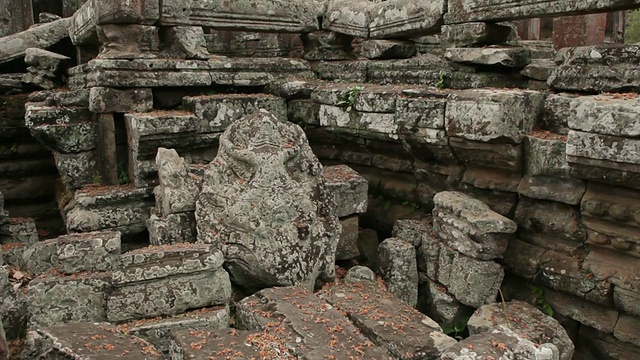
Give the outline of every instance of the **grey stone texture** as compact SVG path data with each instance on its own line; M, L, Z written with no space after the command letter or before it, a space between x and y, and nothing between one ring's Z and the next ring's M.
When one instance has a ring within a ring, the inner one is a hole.
M470 318L468 324L470 335L480 334L497 328L501 325L509 327L513 331L521 337L539 345L551 343L557 347L559 351L561 360L571 360L573 356L575 346L565 330L557 320L543 313L528 303L516 300L512 300L503 304L499 303L487 304L478 309Z
M27 69L28 73L23 78L23 82L37 86L43 89L52 89L62 85L62 76L64 72L69 65L71 60L69 57L38 48L30 48L25 51L25 63L30 66Z
M392 40L368 40L362 42L361 47L360 54L369 59L403 59L410 58L416 54L416 48L414 43L406 41Z
M153 205L151 201L151 188L134 188L130 186L88 186L76 191L71 202L64 209L66 227L68 232L87 232L103 230L110 230L119 231L123 234L135 234L146 230L145 222L150 217L149 210Z
M389 238L382 242L378 250L378 264L379 272L387 285L390 292L400 299L406 304L414 308L417 304L418 296L418 272L416 258L416 250L412 243L398 238Z
M157 27L137 24L110 24L97 26L97 37L102 49L97 57L99 59L136 59L155 58L155 54L159 49L160 43L159 30Z
M562 55L558 53L557 60L558 65L547 81L550 87L556 90L600 93L607 92L633 92L638 91L639 87L636 64L640 55L640 45L601 45L597 46L587 46L567 48ZM586 73L590 74L589 78L582 75Z
M181 0L169 0L162 3L160 23L166 26L184 25L210 27L221 29L249 31L284 32L304 33L318 30L320 25L318 19L323 13L325 6L324 2L314 1L309 2L266 0L252 3L240 2L228 2L217 0L205 0L197 3L185 2ZM277 18L272 16L278 14Z
M199 241L214 244L222 248L226 258L226 266L234 283L245 288L256 290L267 287L299 284L311 289L317 278L331 280L335 275L334 265L336 248L340 232L340 226L336 216L334 201L329 192L322 174L322 167L309 146L303 130L297 125L280 120L265 110L260 110L232 124L221 137L218 155L205 171L202 189L196 205L196 217Z
M324 299L338 310L344 313L377 345L387 350L395 359L434 359L456 343L454 339L444 334L436 322L400 300L390 292L386 291L374 282L370 281L364 281L357 283L337 283L319 293L320 297Z
M34 359L45 358L62 358L69 357L77 359L87 359L112 358L116 353L119 358L131 360L158 360L163 359L162 355L153 345L138 337L121 333L116 326L107 323L93 322L76 322L76 323L37 328L27 334L26 346L21 355L22 358Z
M301 35L304 46L304 51L303 58L310 61L329 60L329 61L354 59L355 56L352 45L353 37L351 36L334 32L324 31L320 31Z
M136 113L150 111L153 107L153 96L151 88L125 89L116 89L112 88L92 87L89 93L89 111L96 113L127 113L131 112Z
M333 194L336 207L336 216L343 217L352 215L365 213L367 211L368 197L368 181L353 169L346 165L336 165L334 166L327 166L323 168L323 175L328 191Z
M284 341L276 341L291 351L297 356L310 359L321 359L330 356L359 357L381 359L392 359L385 350L375 345L368 339L337 309L306 289L298 287L282 287L265 289L239 302L236 308L236 322L238 329L272 334L279 338L286 334Z
M445 52L445 59L458 63L491 66L501 66L511 68L523 68L530 63L530 53L528 49L521 47L508 47L503 48L497 47L484 47L480 48L447 48Z
M551 360L558 359L559 351L553 344L545 344L541 346L521 336L505 326L499 326L497 329L479 334L473 335L459 342L443 353L440 359L445 360L468 359L487 359L492 358L510 360L522 359L541 360Z
M64 235L54 239L38 242L25 250L22 259L22 268L34 274L42 274L51 269L67 274L71 274L83 272L91 272L110 271L117 265L121 247L120 233L113 231L106 231L102 232L95 232Z
M228 274L222 267L223 260L222 253L205 244L180 244L171 246L150 247L123 254L120 259L122 266L112 272L114 289L108 296L106 307L107 317L111 322L118 322L167 315L175 315L191 309L216 305L227 305L231 296L231 285Z
M156 203L163 217L173 214L194 211L196 200L198 193L198 188L193 180L188 174L188 169L183 158L182 159L174 149L159 148L156 158L156 162L158 171L159 185L154 191L156 199Z
M484 203L467 195L457 192L441 192L435 195L433 215L434 219L434 231L447 245L452 247L462 254L482 260L489 260L502 257L506 248L511 235L515 233L517 226L515 222L493 211Z
M520 143L526 133L531 131L542 112L544 99L543 95L538 92L522 90L465 90L451 93L447 100L447 110L445 115L447 135L473 141L488 142L492 140L499 140L503 142Z
M484 22L470 22L461 24L443 25L441 29L443 41L447 47L463 47L472 46L495 45L499 45L507 42L513 31L511 27L506 26L494 23Z
M107 294L111 287L111 276L107 273L89 273L65 277L53 275L45 275L30 282L28 288L27 302L29 311L29 325L34 326L51 326L71 322L97 322L107 320L106 306Z
M360 251L358 247L359 231L359 220L357 215L341 218L340 221L342 230L336 250L336 260L347 260L354 259L360 256Z
M21 32L5 37L0 47L0 63L4 63L18 58L24 56L27 50L31 48L45 49L57 43L63 39L69 36L68 27L70 20L67 18L33 27L25 31Z
M207 44L204 35L203 27L197 26L174 26L164 29L163 39L169 46L162 50L162 56L169 58L177 58L192 59L207 60L210 56L207 48Z
M605 12L614 10L632 8L638 5L634 2L627 2L619 0L594 1L558 2L549 3L545 1L533 1L525 3L519 3L515 4L506 0L501 0L488 3L483 0L449 0L448 5L448 12L445 16L445 23L449 24L454 23L462 23L472 21L488 21L497 22L536 17L540 14L545 14L549 16L557 16Z

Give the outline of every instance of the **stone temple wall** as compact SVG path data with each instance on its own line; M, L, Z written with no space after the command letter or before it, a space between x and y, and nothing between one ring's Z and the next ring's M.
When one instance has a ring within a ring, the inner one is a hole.
M468 201L446 195L455 190L489 205L479 213L518 225L502 228L498 239L508 239L506 248L487 258L476 254L451 267L477 266L505 278L489 286L492 296L500 286L505 297L527 301L550 312L562 323L581 355L598 359L633 359L640 354L640 105L640 45L603 45L552 50L549 44L519 40L511 20L594 13L640 7L640 1L506 1L462 0L436 1L292 1L226 1L88 0L70 18L41 17L43 23L0 40L1 83L8 104L0 120L0 234L5 262L36 275L63 267L64 272L31 280L28 297L21 299L32 312L20 318L20 308L3 313L3 320L38 327L71 320L124 322L180 313L197 307L217 306L212 323L228 324L229 283L219 254L197 243L193 249L179 247L197 238L193 210L164 213L156 157L160 148L174 148L188 165L188 176L201 186L204 166L216 158L220 136L230 125L262 108L303 128L316 155L326 167L325 178L351 207L338 215L343 229L338 261L365 263L380 270L392 284L393 262L374 263L401 248L416 258L416 276L395 294L425 313L438 313L442 301L456 312L479 307L486 297L472 300L462 285L434 273L433 264L442 265L466 251L428 253L423 234L450 242L462 228L478 238L478 218L463 212ZM45 227L19 217L43 218L58 209L68 233L83 233L38 242L36 229ZM162 290L170 280L195 289L188 299L146 309L147 297L167 296ZM93 248L102 260L66 263L62 249L69 243L79 243L77 253ZM73 304L74 311L47 303L48 297L74 301L76 292L50 293L62 284L93 297ZM168 274L137 274L136 267L151 266L165 256L171 264ZM173 260L190 255L203 259L195 269ZM205 275L221 279L218 288L205 290ZM51 201L55 193L57 204L31 209L30 203ZM400 220L415 220L419 227L408 231ZM393 237L379 245L378 236Z

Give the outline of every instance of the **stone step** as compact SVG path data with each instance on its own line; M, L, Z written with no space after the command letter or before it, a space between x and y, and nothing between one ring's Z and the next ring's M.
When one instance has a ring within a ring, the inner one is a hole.
M40 358L47 359L51 358L96 359L110 359L114 358L132 360L163 360L162 355L153 345L138 337L120 333L113 325L106 323L90 323L75 323L58 326L39 328L28 333L27 348L23 351L27 358L33 359Z
M373 344L358 331L339 311L317 296L301 287L282 287L265 289L239 302L236 308L236 319L238 328L257 332L264 331L268 334L281 338L286 334L283 344L287 349L300 358L307 359L325 359L332 356L338 359L347 359L351 357L366 359L392 359L389 355L379 347Z
M412 307L405 304L399 299L371 280L354 281L335 283L318 293L319 297L325 300L339 311L346 315L373 343L387 350L397 359L434 359L439 358L440 354L448 348L456 344L456 340L444 334L439 325L434 321Z

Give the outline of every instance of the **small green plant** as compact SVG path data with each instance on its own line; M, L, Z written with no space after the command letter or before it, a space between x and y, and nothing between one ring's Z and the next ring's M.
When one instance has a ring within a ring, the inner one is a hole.
M531 291L532 295L536 295L536 301L537 305L539 305L547 315L552 316L553 316L554 311L552 307L547 301L545 297L544 290L544 288L533 284L529 284L528 286Z
M127 168L124 162L120 162L117 166L118 181L120 185L129 183L130 181Z
M439 80L436 84L435 86L440 89L443 89L445 86L445 77L446 75L444 71L442 69L439 73Z
M349 89L340 97L337 105L342 108L347 112L349 112L352 110L358 95L363 89L363 87L357 86L355 85Z
M19 144L15 143L11 146L11 152L16 153L18 152L18 145Z
M443 331L445 334L450 336L456 339L456 340L460 340L464 339L464 337L467 331L467 325L468 319L462 319L454 324L453 326L442 326Z

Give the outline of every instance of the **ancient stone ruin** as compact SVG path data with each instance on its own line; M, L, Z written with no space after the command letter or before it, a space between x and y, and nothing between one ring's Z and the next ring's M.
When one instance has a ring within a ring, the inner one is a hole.
M0 9L0 360L7 359L437 359L634 360L640 355L640 45L623 44L624 11L640 8L640 1L397 0L3 0Z

